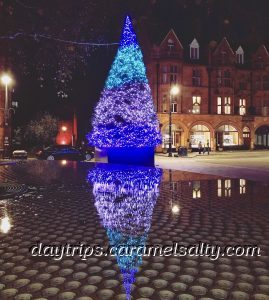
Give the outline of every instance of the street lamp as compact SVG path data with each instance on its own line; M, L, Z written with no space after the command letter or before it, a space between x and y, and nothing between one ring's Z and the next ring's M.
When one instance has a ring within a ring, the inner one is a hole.
M2 83L5 87L5 108L4 106L5 112L5 124L8 125L8 119L7 114L9 113L8 110L9 107L8 102L8 87L10 84L12 80L10 76L7 74L3 74L1 78L1 81Z
M8 151L10 143L10 129L8 128L9 124L9 113L11 109L9 104L8 93L8 88L11 83L12 83L12 79L10 75L6 74L3 74L0 79L1 79L1 83L5 86L5 99L4 114L5 125L4 134L4 157L7 156L8 158Z
M179 86L177 85L173 85L170 90L170 99L169 120L169 151L168 156L171 157L172 157L172 103L173 97L177 95L179 92Z

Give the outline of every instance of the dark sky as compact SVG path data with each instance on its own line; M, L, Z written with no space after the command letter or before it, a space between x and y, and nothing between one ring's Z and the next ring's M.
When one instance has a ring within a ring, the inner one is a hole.
M10 68L16 79L15 91L13 95L14 100L19 100L19 108L15 117L16 126L25 124L41 110L51 111L59 115L65 111L67 106L75 107L79 116L79 126L82 137L88 131L92 111L102 89L103 85L117 48L116 46L101 47L81 46L39 38L39 34L71 41L85 41L106 43L118 42L124 14L128 13L132 16L139 39L147 37L154 43L160 42L170 28L174 28L183 44L187 45L195 36L203 46L212 40L220 41L221 37L226 36L233 46L242 44L246 50L253 51L261 42L268 46L269 36L268 0L134 0L8 0L0 2L0 35L11 37L18 32L24 35L14 39L1 39L0 55L6 59L5 66ZM38 35L33 39L33 33Z

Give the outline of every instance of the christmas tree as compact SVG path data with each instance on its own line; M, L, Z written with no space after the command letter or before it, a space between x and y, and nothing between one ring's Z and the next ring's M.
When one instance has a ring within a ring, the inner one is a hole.
M129 251L134 247L144 247L146 243L147 235L150 228L153 211L159 194L159 186L162 174L162 169L138 167L122 167L105 164L99 164L94 169L89 171L88 177L88 181L93 183L93 192L95 199L95 205L103 225L106 229L110 244L116 247L118 251L121 251L119 246L122 246ZM130 256L130 252L123 255L117 252L115 253L123 278L123 284L127 295L126 299L130 299L131 289L132 285L135 281L135 276L139 267L142 263L142 256L134 251Z
M89 143L101 149L122 148L144 148L151 147L153 148L161 142L159 130L159 125L154 107L150 89L146 75L146 71L141 50L138 44L135 32L134 32L130 16L126 16L120 42L119 48L105 84L101 97L95 109L92 125L93 125L93 131L88 136Z

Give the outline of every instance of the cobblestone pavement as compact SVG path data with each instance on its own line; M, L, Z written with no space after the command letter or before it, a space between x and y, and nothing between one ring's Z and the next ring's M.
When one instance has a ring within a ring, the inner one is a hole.
M135 280L131 287L131 297L125 295L126 288L123 284L124 276L115 257L91 257L84 261L77 257L65 257L58 262L50 257L32 257L28 249L39 241L45 244L109 244L108 228L104 227L104 218L96 203L100 200L98 192L93 193L91 185L86 180L89 171L95 164L83 163L79 164L71 163L33 161L25 163L0 167L0 178L3 186L12 184L13 189L4 189L2 196L7 195L5 199L0 201L0 218L1 222L0 243L0 299L26 300L31 299L78 299L82 300L129 299L196 300L239 299L269 300L269 251L268 198L269 186L264 183L254 182L241 179L216 178L194 174L195 181L191 181L192 175L173 171L173 180L169 183L169 174L165 171L159 188L159 197L156 186L154 192L159 198L153 203L151 212L147 217L148 231L145 231L146 244L170 245L174 241L184 244L194 244L200 241L220 245L233 244L237 245L252 244L261 246L262 256L252 257L222 257L214 261L206 257L189 256L185 257L143 257L143 262L137 265L138 271L135 275ZM132 221L141 211L139 210L130 215L122 213ZM179 209L174 215L171 210L176 204ZM137 195L127 195L135 200ZM119 197L117 201L126 201ZM142 204L143 211L147 205Z

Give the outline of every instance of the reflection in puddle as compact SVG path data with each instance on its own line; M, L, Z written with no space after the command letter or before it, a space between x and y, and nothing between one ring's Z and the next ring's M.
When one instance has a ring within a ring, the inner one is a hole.
M123 276L123 283L126 293L126 298L130 299L132 285L135 281L135 276L139 267L142 263L142 257L138 255L135 251L129 255L121 255L120 246L129 249L132 247L144 247L146 243L147 235L151 225L151 221L154 208L159 192L159 186L162 173L161 169L140 167L127 167L120 166L116 167L108 165L98 165L88 173L88 180L93 183L93 192L95 199L95 205L99 215L108 235L110 246L116 246L118 250L116 252L117 261Z
M4 234L8 233L11 228L11 223L10 219L8 215L5 215L4 217L0 219L0 232L4 233Z
M122 300L126 298L122 285L123 281L127 293L132 292L132 299L169 299L173 300L192 299L268 299L269 284L268 199L269 185L266 183L219 177L194 173L163 170L143 168L123 168L87 163L68 162L65 166L61 162L29 161L29 162L0 168L0 180L7 180L15 186L27 183L28 189L26 193L13 194L0 203L0 299L22 299L26 293L31 299L109 299ZM138 256L122 257L91 256L85 262L78 257L67 256L58 262L50 257L32 257L28 249L37 241L50 245L55 243L62 245L71 244L104 245L104 241L108 241L112 245L170 245L174 242L185 245L192 245L202 242L223 247L227 245L258 245L261 249L261 256L250 257L238 256L231 257L225 256L213 261L204 256L169 257L163 256L144 256L142 261ZM86 177L93 185L85 182Z

